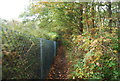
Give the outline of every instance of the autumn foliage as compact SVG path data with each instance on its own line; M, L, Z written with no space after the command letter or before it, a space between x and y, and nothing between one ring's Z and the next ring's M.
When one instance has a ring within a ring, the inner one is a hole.
M74 50L71 55L73 56L72 59L74 59L73 62L73 66L71 68L71 74L67 77L71 78L76 79L78 78L81 79L96 79L109 80L118 79L119 75L118 66L118 54L117 37L116 33L113 33L111 34L107 32L103 32L100 34L99 34L96 32L93 31L98 31L95 29L96 28L92 29L91 33L90 32L86 32L81 35L73 35L72 38L72 48L70 49ZM95 33L93 34L92 34L93 32ZM69 55L68 55L69 57L71 56Z

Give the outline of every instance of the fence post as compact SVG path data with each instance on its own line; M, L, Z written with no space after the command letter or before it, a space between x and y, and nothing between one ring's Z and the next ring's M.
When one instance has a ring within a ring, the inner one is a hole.
M40 37L40 56L41 68L41 77L39 78L43 79L43 57L42 44L42 39Z
M0 27L0 59L2 62L2 27ZM0 64L0 80L2 81L2 64Z
M54 56L56 56L56 41L54 41Z

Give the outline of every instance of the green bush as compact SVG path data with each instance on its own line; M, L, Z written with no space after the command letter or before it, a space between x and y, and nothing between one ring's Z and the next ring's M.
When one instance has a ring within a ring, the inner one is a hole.
M74 78L74 79L78 78L87 79L98 79L105 80L109 81L115 79L117 80L119 77L120 76L119 73L120 72L118 68L118 60L117 56L118 52L118 47L117 42L118 44L117 36L114 36L114 33L111 34L107 32L104 32L100 35L97 33L94 34L95 36L88 32L87 32L80 35L73 35L73 39L72 43L73 43L72 49L74 50L72 55L75 57L73 58L78 60L73 60L73 68L70 75L70 78Z

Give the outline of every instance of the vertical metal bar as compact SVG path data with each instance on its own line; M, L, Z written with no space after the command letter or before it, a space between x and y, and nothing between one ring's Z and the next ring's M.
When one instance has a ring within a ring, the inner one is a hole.
M43 57L42 44L42 39L40 39L40 56L41 68L41 79L43 79Z
M2 28L0 26L0 59L2 62ZM2 80L2 64L0 64L0 80Z
M54 56L56 56L56 41L54 41Z

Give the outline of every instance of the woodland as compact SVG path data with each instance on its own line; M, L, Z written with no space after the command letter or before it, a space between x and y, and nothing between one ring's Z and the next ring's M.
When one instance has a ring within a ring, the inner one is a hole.
M34 1L29 4L30 5L26 8L24 13L21 13L20 17L22 20L22 22L15 20L8 21L4 19L0 19L1 23L0 22L0 26L10 29L14 31L18 31L22 33L25 33L29 35L55 41L57 42L57 55L54 60L55 60L52 66L48 75L47 79L79 79L77 80L83 79L87 80L94 79L92 80L100 79L100 81L118 81L120 78L120 47L119 49L120 43L120 9L120 2L88 2L46 2Z

